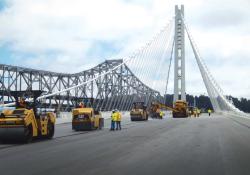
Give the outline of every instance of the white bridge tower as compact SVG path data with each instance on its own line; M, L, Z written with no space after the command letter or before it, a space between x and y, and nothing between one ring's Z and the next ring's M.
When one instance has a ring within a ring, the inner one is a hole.
M175 102L177 100L184 100L186 101L185 79L185 32L184 28L185 28L183 19L184 17L184 5L181 5L181 8L177 7L179 6L177 4L175 7L175 36L174 40L175 44L174 57L175 61L174 62L174 97L173 101Z

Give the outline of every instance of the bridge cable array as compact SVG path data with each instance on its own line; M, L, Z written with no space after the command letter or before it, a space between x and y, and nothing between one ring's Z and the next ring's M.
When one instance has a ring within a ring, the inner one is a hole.
M215 112L226 114L243 117L246 118L250 119L248 114L245 113L241 111L237 108L231 103L228 100L223 94L223 92L221 88L216 81L210 72L205 62L200 55L198 48L194 41L187 23L183 17L182 18L184 22L185 27L194 55L200 71L201 75L209 96L213 107Z

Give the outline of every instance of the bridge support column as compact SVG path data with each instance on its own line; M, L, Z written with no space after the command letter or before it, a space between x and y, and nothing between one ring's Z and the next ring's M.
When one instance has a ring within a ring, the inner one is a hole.
M184 28L185 28L183 19L184 15L184 4L183 6L182 4L180 9L176 4L175 9L175 53L175 59L174 78L174 97L173 101L175 102L177 100L185 100L186 102L185 83L185 37Z

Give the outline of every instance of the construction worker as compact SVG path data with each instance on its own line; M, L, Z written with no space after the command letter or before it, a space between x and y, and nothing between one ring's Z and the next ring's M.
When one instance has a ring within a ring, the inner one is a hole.
M26 108L27 106L26 102L24 98L20 98L19 102L18 103L18 107L21 108Z
M189 117L193 116L192 115L192 111L190 110L187 112L189 113Z
M121 130L121 121L122 117L121 113L117 110L116 111L116 118L117 116L116 121L116 130L119 130L117 129Z
M197 118L197 110L195 108L193 112L195 118L196 116Z
M164 114L163 111L160 111L160 119L163 119Z
M197 109L197 117L199 117L201 112L200 109Z
M111 116L111 126L110 130L113 131L115 130L115 124L117 120L117 115L115 111L116 110L113 110Z
M210 109L208 109L208 111L209 117L211 114L212 110Z
M84 108L84 106L83 102L80 102L79 104L79 108Z

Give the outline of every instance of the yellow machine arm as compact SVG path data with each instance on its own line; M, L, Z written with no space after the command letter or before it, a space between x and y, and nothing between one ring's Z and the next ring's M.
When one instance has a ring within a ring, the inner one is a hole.
M177 112L179 111L171 107L169 107L161 103L157 103L161 109L171 110L172 111Z

